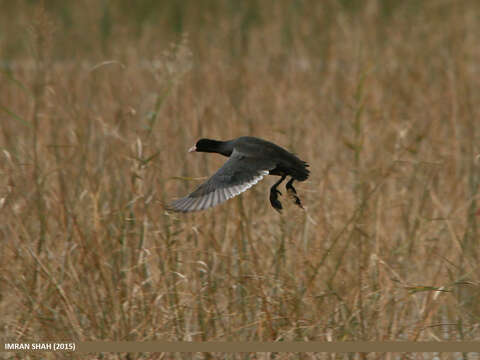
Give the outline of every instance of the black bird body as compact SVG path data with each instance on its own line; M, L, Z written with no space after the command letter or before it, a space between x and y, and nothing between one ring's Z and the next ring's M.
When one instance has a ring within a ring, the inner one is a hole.
M202 210L219 204L243 192L255 184L267 174L281 176L280 180L271 188L270 199L272 206L277 210L281 210L282 206L277 197L280 192L275 188L288 176L292 177L286 187L296 204L301 207L301 203L292 184L294 180L303 181L307 179L309 175L308 164L293 154L273 143L256 137L243 136L229 141L220 141L208 139L200 139L190 151L219 153L229 158L225 164L209 179L189 195L174 202L170 205L170 209L174 211L186 212Z

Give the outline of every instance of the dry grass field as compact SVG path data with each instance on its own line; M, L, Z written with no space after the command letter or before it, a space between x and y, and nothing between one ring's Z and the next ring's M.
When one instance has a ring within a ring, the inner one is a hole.
M2 2L0 25L0 338L18 341L57 339L147 341L453 341L480 340L479 196L480 174L480 2L455 0L195 1L48 1L21 1ZM269 188L277 178L269 176L246 193L215 208L195 214L167 213L165 204L190 192L226 160L218 155L186 152L200 137L228 139L248 134L268 139L292 151L310 164L311 179L296 186L306 208L304 212L283 196L284 214L275 213L268 201ZM99 358L158 358L152 354L117 354ZM294 354L264 354L256 358L294 358ZM223 357L218 354L198 354L198 358ZM457 358L470 360L470 354L457 354ZM229 358L251 358L238 354ZM303 359L321 355L304 354Z

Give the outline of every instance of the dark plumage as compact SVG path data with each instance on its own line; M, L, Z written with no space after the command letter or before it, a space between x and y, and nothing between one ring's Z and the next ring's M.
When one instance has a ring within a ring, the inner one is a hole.
M218 153L230 157L217 172L188 196L174 201L168 208L173 211L186 212L203 210L217 205L245 191L262 179L266 175L276 175L282 177L270 188L270 203L278 211L282 210L282 205L278 199L280 192L277 187L288 176L292 177L286 184L287 191L297 205L303 208L300 200L293 185L293 180L302 181L307 179L309 175L308 164L289 152L275 144L259 138L245 136L228 141L219 141L208 139L201 139L189 151Z

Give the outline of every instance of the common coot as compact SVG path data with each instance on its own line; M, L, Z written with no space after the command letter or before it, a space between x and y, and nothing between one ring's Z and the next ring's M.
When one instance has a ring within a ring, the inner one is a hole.
M216 173L189 195L171 203L168 209L173 211L186 212L203 210L217 205L245 191L262 179L266 175L276 175L282 177L270 188L270 202L274 209L280 212L283 207L277 196L282 194L277 188L288 176L292 177L286 184L287 191L297 205L303 208L302 204L293 185L294 180L303 181L307 179L309 175L308 164L293 154L273 143L256 137L243 136L229 141L220 141L209 139L200 139L189 151L217 153L230 157Z

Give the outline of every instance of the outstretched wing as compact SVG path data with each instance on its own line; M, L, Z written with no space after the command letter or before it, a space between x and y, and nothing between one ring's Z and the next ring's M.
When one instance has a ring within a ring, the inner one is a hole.
M245 191L257 183L275 167L274 163L267 159L251 158L235 150L227 161L215 174L188 196L177 200L170 204L169 210L181 212L187 212L203 210L217 205Z

